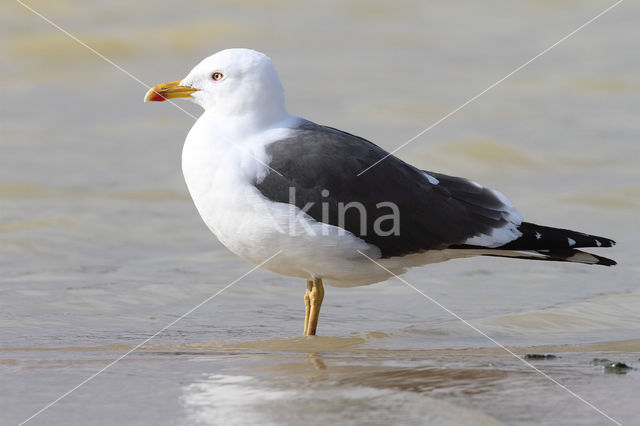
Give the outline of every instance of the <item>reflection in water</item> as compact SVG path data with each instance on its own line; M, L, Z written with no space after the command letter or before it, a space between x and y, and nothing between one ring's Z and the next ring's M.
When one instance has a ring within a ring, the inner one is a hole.
M511 356L496 348L451 350L399 351L370 348L351 339L334 339L342 344L332 351L328 338L318 344L324 347L325 351L303 352L300 339L244 342L227 347L243 348L255 354L243 353L247 364L238 375L214 373L183 388L182 402L189 422L197 424L315 424L335 422L339 424L394 424L401 418L403 424L493 425L499 423L486 413L502 416L502 412L494 403L498 400L507 407L529 401L534 405L537 400L552 398L558 408L549 408L545 418L553 419L563 415L563 406L576 403L572 397ZM513 349L520 354L528 352L555 352L558 357L535 364L562 382L567 372L587 378L596 374L603 378L603 371L590 361L595 354L617 351L622 354L640 350L640 340L580 345L536 347ZM594 417L587 406L575 420L579 423ZM466 404L469 400L476 401L476 405L483 408L483 413ZM572 386L585 391L580 383L574 381Z
M319 370L325 370L327 367L321 355L317 353L307 353L306 356L308 364Z
M295 424L397 424L398 419L402 418L402 424L411 425L437 424L442 425L497 425L501 423L480 412L452 405L441 400L434 399L422 394L394 389L381 389L360 385L346 385L330 383L319 384L315 382L303 384L295 389L282 389L250 376L213 375L184 388L183 403L187 411L188 421L194 424L231 425L263 424L270 425Z

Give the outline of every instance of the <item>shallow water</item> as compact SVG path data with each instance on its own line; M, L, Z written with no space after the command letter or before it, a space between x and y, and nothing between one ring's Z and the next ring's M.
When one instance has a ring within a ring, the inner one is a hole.
M70 39L15 2L0 4L3 93L0 148L0 424L18 424L252 269L221 246L202 224L188 196L180 171L180 147L193 120L169 104L141 104L145 88ZM517 354L554 353L557 358L529 362L623 424L633 424L638 415L640 312L638 214L640 203L639 155L640 63L637 53L639 5L625 2L399 152L398 156L426 169L467 176L507 194L529 221L577 229L617 239L616 248L596 251L620 262L613 268L494 259L457 260L410 271L404 279ZM605 417L398 280L352 289L327 288L317 338L301 338L304 283L260 270L253 272L36 417L29 424L431 424L609 424ZM224 47L245 46L268 52L281 73L291 112L368 138L388 149L395 148L607 7L610 2L371 2L314 6L285 1L249 4L193 2L181 7L146 2L117 2L91 7L71 1L28 3L150 85L180 78L201 58ZM635 368L625 374L610 374L590 361L595 357L624 362ZM184 103L183 108L197 115L196 107Z

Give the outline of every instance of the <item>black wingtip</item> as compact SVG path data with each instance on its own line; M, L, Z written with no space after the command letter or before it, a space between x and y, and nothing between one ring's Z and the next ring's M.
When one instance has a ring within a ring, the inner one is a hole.
M607 238L566 229L543 226L527 222L523 222L517 229L523 234L518 238L498 248L509 250L547 250L572 248L573 249L590 247L599 248L604 248L613 247L616 243L614 240Z
M537 252L549 255L549 260L562 261L587 264L607 266L613 266L618 264L615 260L584 251L575 249L556 249L554 250L542 250Z
M590 245L590 247L594 247L597 248L601 247L606 248L612 247L616 245L616 241L603 237L594 236L586 234L584 235L594 240L595 244Z
M598 259L597 265L609 266L609 267L617 265L617 263L615 260L599 256L595 255L594 255L590 253L590 254Z

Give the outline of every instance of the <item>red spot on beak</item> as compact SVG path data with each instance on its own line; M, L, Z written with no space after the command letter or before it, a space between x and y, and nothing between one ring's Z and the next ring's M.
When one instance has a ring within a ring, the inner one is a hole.
M152 93L148 94L146 99L147 101L151 101L162 102L167 100L167 98L166 98L159 93L155 91L152 91Z

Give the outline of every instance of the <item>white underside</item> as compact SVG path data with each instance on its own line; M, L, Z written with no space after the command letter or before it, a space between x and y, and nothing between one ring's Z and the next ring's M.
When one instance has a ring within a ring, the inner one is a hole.
M380 250L343 229L317 222L294 206L270 201L261 194L252 183L266 176L268 159L264 148L268 143L287 136L291 123L298 119L291 116L285 117L280 128L275 126L258 134L238 136L236 132L225 131L224 125L205 113L189 132L183 151L183 170L186 182L197 209L208 227L228 249L249 262L259 264L273 256L263 267L279 274L307 279L320 278L328 285L343 287L366 285L386 280L392 276L385 268L396 274L402 274L410 267L480 254L472 251L450 250L434 251L380 260ZM379 266L365 256L377 260Z

